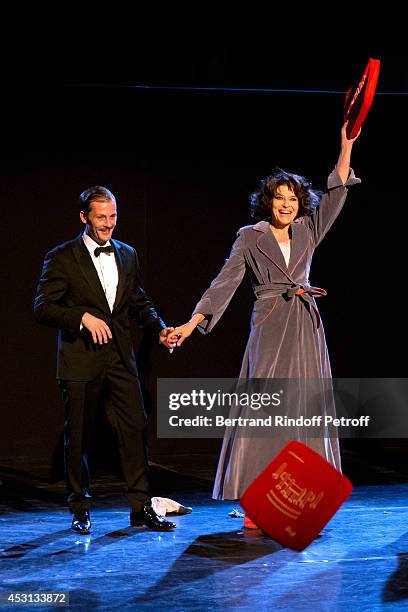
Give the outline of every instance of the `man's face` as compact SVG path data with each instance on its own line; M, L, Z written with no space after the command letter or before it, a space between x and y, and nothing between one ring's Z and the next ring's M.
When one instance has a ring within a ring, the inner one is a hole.
M82 211L80 213L80 218L83 223L86 224L86 232L92 239L100 245L105 244L111 237L117 221L117 216L116 203L111 200L99 200L91 202L89 214Z

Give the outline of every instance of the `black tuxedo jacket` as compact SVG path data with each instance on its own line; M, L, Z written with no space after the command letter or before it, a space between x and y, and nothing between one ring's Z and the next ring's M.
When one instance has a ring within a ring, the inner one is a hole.
M57 378L67 380L90 380L97 376L104 367L107 345L95 345L89 332L84 328L80 330L83 313L87 312L105 321L111 330L113 337L124 363L130 372L137 375L137 371L130 330L131 320L135 320L140 327L151 326L158 335L165 325L158 315L151 301L147 298L142 285L137 254L134 248L116 240L111 239L117 264L119 277L115 305L111 312L96 270L81 234L76 239L57 246L45 256L43 268L34 303L35 318L40 323L58 328Z

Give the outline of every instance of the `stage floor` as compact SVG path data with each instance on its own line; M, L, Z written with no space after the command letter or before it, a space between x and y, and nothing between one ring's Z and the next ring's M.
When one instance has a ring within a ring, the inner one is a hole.
M304 552L298 553L283 548L261 533L242 529L242 519L227 516L237 504L212 500L209 480L191 478L155 467L155 485L161 484L161 494L194 508L192 514L172 518L178 527L173 533L160 533L129 527L127 504L118 484L110 486L106 479L97 481L98 496L92 512L93 530L89 536L78 536L69 530L70 516L65 507L61 488L49 485L40 487L6 475L3 481L0 524L1 569L0 591L70 593L70 610L218 610L331 611L360 611L408 610L408 482L356 485L351 496L318 537ZM7 606L0 609L9 610L20 606ZM37 610L54 608L37 606Z

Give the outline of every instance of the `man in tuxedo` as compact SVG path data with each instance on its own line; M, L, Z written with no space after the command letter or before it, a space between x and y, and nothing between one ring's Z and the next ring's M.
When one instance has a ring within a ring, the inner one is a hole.
M89 533L91 529L89 479L87 452L99 403L104 400L108 419L116 434L131 509L129 522L133 526L145 526L160 530L171 530L176 526L155 513L150 502L146 445L146 420L131 337L130 324L133 319L141 327L148 327L157 334L159 342L171 351L174 347L170 334L173 328L167 328L143 290L137 254L133 247L111 238L117 221L117 210L115 196L105 187L96 186L88 189L80 195L80 218L85 227L83 232L75 239L57 246L46 255L35 299L34 310L37 322L58 328L57 378L62 392L65 411L64 431L65 461L65 473L68 492L68 503L72 516L72 530L82 534Z

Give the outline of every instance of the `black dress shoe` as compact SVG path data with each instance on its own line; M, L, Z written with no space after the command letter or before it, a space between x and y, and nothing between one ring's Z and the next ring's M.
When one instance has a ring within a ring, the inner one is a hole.
M163 517L159 515L155 512L150 504L146 504L141 512L131 511L130 518L130 523L132 527L139 527L146 526L151 529L161 531L170 531L176 528L176 524L172 522L168 521Z
M82 534L89 534L91 530L91 525L90 514L89 510L82 510L73 513L72 520L71 529L77 533Z

